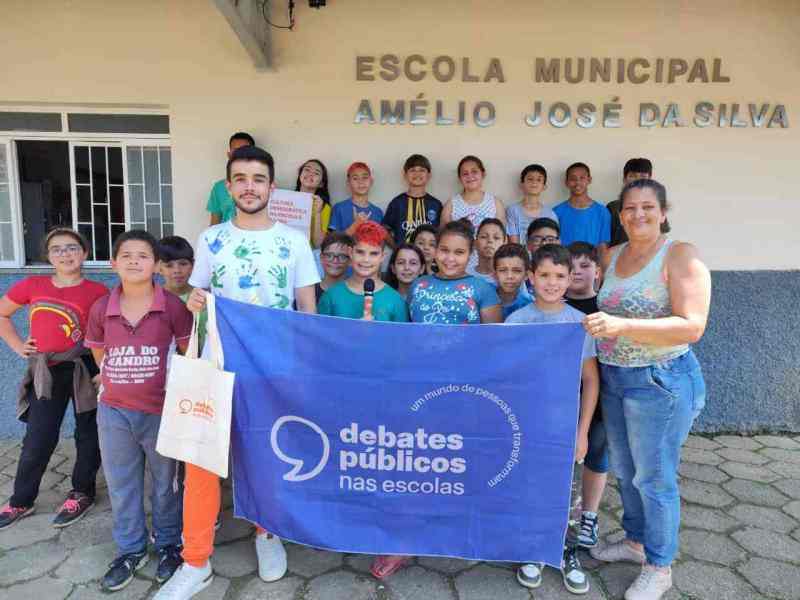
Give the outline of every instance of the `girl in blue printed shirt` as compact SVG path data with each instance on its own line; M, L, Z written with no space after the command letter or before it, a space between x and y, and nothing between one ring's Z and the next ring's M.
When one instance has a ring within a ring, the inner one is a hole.
M436 260L439 270L437 274L424 276L415 281L409 293L409 306L412 321L437 324L464 324L497 323L502 321L500 301L493 286L482 279L467 274L466 269L473 243L473 233L471 224L465 219L448 223L444 228L439 238L436 250Z

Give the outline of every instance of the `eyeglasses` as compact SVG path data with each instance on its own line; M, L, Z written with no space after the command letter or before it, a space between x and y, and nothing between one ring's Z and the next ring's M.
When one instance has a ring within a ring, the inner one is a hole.
M331 262L347 262L350 257L346 254L341 254L325 252L321 254L323 258Z
M48 253L55 256L61 256L69 254L75 254L82 251L82 247L78 244L70 244L65 246L53 246L48 249Z
M541 236L533 235L528 240L529 242L535 244L544 244L555 243L560 239L556 236Z

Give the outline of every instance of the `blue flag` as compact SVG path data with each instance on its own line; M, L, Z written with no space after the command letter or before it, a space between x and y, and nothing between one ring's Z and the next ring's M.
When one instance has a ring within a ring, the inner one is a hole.
M232 434L235 515L253 522L286 540L341 552L443 556L480 560L525 562L538 561L560 566L568 517L578 407L583 331L579 324L461 326L381 323L310 315L259 307L221 298L217 302L218 325L225 354L225 370L236 372Z

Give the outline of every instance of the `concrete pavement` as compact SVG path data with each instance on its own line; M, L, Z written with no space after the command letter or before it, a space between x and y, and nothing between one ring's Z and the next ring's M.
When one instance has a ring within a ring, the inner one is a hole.
M680 555L672 571L675 585L664 600L797 600L800 596L800 434L776 436L690 436L683 453L681 491L683 507ZM516 584L513 566L446 559L420 558L385 582L377 582L367 573L372 557L332 553L287 543L290 573L280 581L269 585L258 580L250 524L230 518L231 491L224 490L226 512L214 555L215 583L197 600L512 600L516 599L563 600L576 598L564 589L559 574L548 568L541 588L530 591ZM60 531L51 526L53 514L70 488L69 476L74 455L72 440L62 440L44 478L36 513L0 533L0 600L92 600L100 598L135 600L151 598L158 586L154 583L155 555L127 589L109 596L101 592L98 583L114 554L109 501L102 478L97 503L84 520ZM639 571L635 565L601 564L581 552L581 560L590 573L591 589L585 598L593 600L618 600ZM620 497L612 484L607 491L601 514L601 536L608 543L622 538ZM0 501L9 497L20 447L16 441L0 441Z

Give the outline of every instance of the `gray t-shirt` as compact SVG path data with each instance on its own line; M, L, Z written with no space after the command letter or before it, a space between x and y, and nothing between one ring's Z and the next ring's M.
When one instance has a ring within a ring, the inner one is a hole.
M556 323L581 323L585 315L581 312L565 303L562 310L554 312L545 312L538 308L535 302L512 313L505 321L506 324ZM594 339L587 333L585 336L582 354L582 361L597 356L596 347Z
M557 216L550 207L542 207L537 217L529 217L525 212L520 203L517 203L506 208L507 230L508 235L515 235L519 237L519 242L525 245L527 241L527 231L531 222L538 218L549 218L558 223L559 221Z

